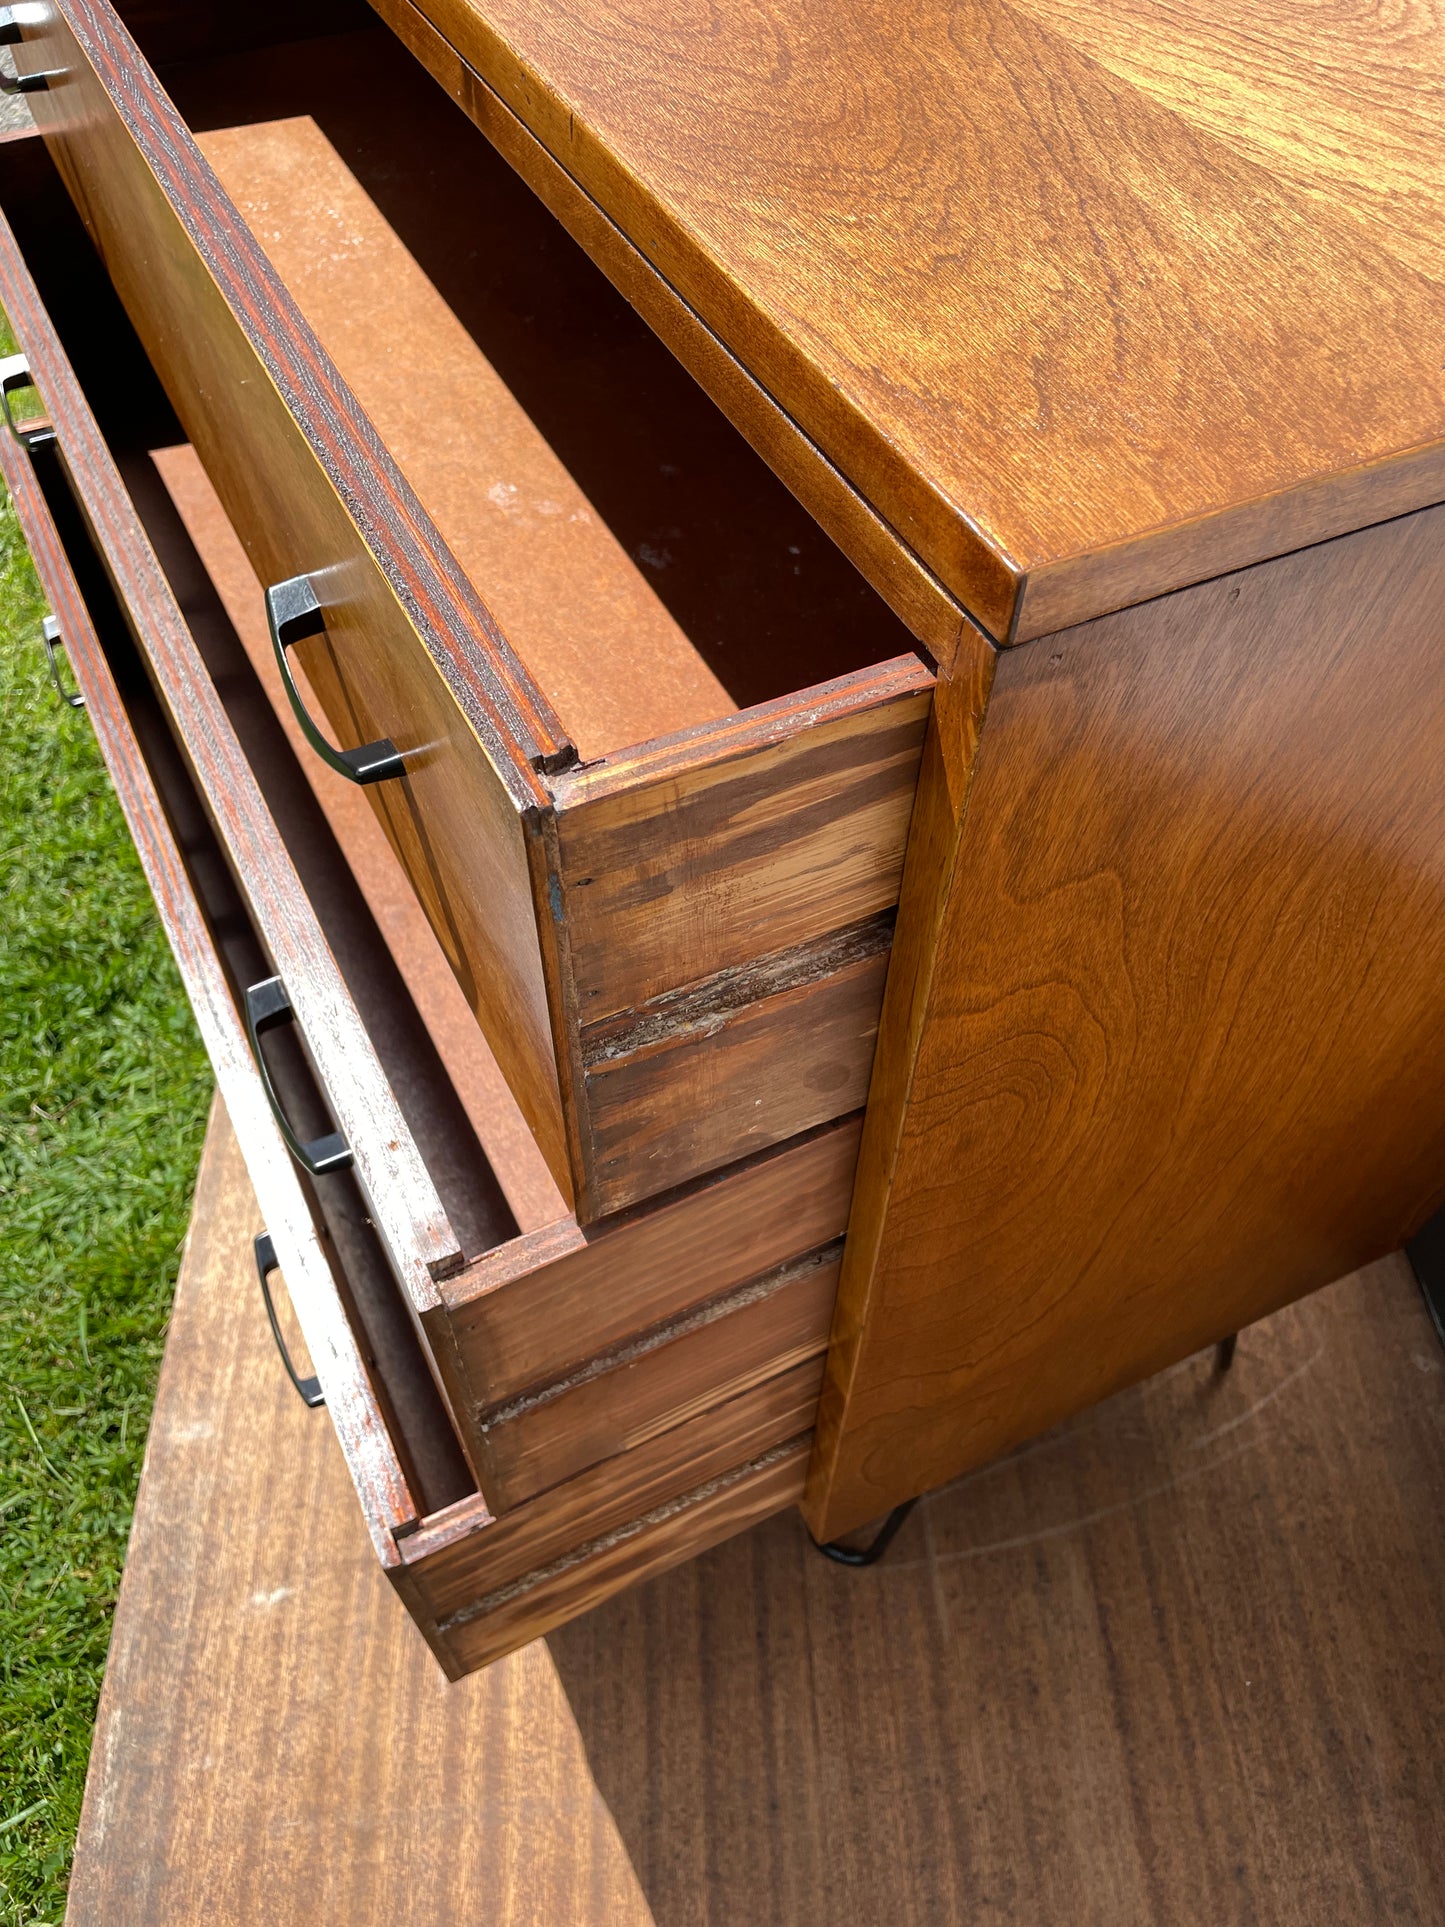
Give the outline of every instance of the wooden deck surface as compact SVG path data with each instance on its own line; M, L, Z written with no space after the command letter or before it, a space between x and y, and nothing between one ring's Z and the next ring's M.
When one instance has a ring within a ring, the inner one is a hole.
M922 1503L879 1569L851 1573L818 1558L795 1515L783 1516L456 1686L448 1688L375 1566L324 1414L303 1411L274 1358L249 1260L257 1212L223 1113L208 1138L113 1641L71 1896L71 1927L269 1927L314 1922L517 1927L773 1927L946 1927L1432 1922L1445 1918L1445 1752L1445 1363L1402 1259L1388 1260L1245 1333L1229 1378L1193 1359Z

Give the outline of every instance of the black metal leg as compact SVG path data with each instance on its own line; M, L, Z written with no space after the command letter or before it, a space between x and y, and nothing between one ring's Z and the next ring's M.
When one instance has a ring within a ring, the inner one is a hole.
M871 1542L866 1547L854 1548L840 1542L820 1544L816 1548L822 1555L836 1563L855 1568L870 1566L880 1560L917 1502L916 1498L904 1502L891 1511Z
M1221 1340L1216 1348L1216 1370L1220 1373L1228 1372L1233 1364L1238 1342L1238 1334L1234 1333Z
M1439 1339L1445 1346L1445 1211L1432 1218L1405 1248L1406 1255L1413 1269Z

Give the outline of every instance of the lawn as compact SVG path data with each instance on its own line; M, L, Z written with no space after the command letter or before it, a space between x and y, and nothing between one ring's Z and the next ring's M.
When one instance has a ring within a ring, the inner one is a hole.
M208 1067L84 712L61 708L47 680L37 631L43 604L9 502L0 514L0 1467L0 1920L18 1927L60 1923L96 1704L210 1089Z

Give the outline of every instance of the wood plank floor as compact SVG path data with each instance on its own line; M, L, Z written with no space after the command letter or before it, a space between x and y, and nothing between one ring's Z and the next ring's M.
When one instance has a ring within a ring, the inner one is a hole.
M279 1374L248 1265L256 1212L223 1118L208 1143L112 1651L68 1919L85 1927L303 1921L710 1927L1164 1925L1445 1921L1445 1364L1403 1260L1388 1260L1245 1333L1231 1376L1193 1360L923 1503L880 1568L858 1573L826 1564L790 1514L613 1603L481 1676L447 1689L374 1568L322 1415L306 1415Z

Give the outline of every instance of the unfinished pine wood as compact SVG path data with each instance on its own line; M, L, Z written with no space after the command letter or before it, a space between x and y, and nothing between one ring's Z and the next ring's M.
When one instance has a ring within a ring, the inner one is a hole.
M1445 509L1429 509L1000 655L976 757L977 700L959 685L941 689L925 768L860 1167L807 1509L825 1539L1008 1448L1097 1399L1401 1244L1440 1202L1445 1176L1439 1041L1445 1034L1445 793L1437 779L1444 711Z
M628 1341L841 1235L847 1223L862 1121L853 1115L792 1145L729 1170L654 1206L636 1210L585 1233L569 1223L510 1241L443 1285L442 1315L457 1357L461 1397L481 1408L492 1408L561 1378Z
M37 120L120 295L263 581L316 571L328 610L329 655L313 648L305 663L352 742L387 735L415 753L406 777L370 794L562 1190L570 1191L571 1175L532 894L525 821L547 801L534 765L570 755L559 727L226 197L122 27L101 0L79 0L69 12L54 11L19 50L22 62L65 69L67 84L36 95Z
M185 445L156 451L153 460L274 709L386 941L523 1232L553 1223L566 1214L564 1202L407 878L363 794L309 751L282 688L265 620L260 585L194 449Z
M410 1918L455 1927L481 1919L529 1927L540 1919L641 1927L653 1919L596 1786L545 1645L536 1644L475 1680L449 1687L374 1564L324 1412L305 1412L281 1371L247 1264L258 1213L225 1113L216 1111L202 1164L192 1233L181 1271L110 1652L69 1898L70 1927L188 1927L201 1917L222 1927L291 1927L305 1919L368 1927Z
M815 1360L820 1388L841 1263L841 1242L744 1284L672 1322L591 1361L568 1378L480 1415L479 1430L486 1459L484 1487L492 1510L502 1513L600 1463L628 1452L691 1418Z
M726 715L736 706L466 331L312 119L298 118L209 131L199 138L203 153L470 580L484 589L488 605L585 760Z
M1000 641L1036 635L1439 498L1445 477L1438 329L1439 197L1418 185L1439 145L1445 44L1432 14L1403 21L1369 7L1335 17L1324 34L1285 0L1219 13L1140 0L1124 12L1072 0L932 5L908 15L861 4L750 3L717 15L564 0L424 0L421 11L905 542Z

